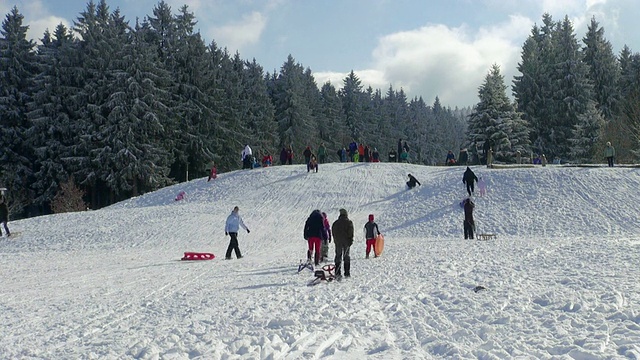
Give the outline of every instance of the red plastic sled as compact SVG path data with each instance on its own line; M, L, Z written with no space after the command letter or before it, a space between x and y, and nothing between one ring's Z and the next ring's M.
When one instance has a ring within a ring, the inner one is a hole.
M180 260L212 260L216 257L213 253L209 253L189 252L184 252L184 257Z

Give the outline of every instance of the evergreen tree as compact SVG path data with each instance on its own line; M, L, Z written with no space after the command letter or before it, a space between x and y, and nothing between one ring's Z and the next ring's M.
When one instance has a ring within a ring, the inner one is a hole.
M588 68L582 60L582 54L574 33L573 26L566 16L563 21L558 24L555 41L556 57L553 76L555 86L552 107L555 111L549 115L550 122L548 126L551 128L547 155L562 157L568 157L570 152L570 140L574 126L578 123L578 117L586 112L588 102L593 99L592 90L592 85L588 77Z
M264 77L263 69L254 58L251 62L245 61L243 73L243 86L242 97L246 106L245 126L248 130L251 141L254 145L254 153L264 155L269 154L277 158L278 151L277 128L277 124L274 120L274 108L268 93L266 84Z
M343 87L339 92L348 129L353 140L358 140L364 127L363 119L362 115L364 104L363 105L362 86L361 81L352 70L343 81Z
M138 25L135 31L131 31L117 10L113 15L109 29L113 52L116 56L110 67L110 94L103 107L108 123L100 129L98 135L108 146L97 151L95 161L101 165L101 179L120 199L154 190L172 183L168 176L170 166L173 160L170 151L172 147L172 138L164 136L166 132L162 119L166 117L168 97L167 88L171 79L157 59L157 53L143 40Z
M578 118L579 122L574 127L573 132L573 136L570 140L572 144L571 151L572 158L581 163L591 163L598 160L598 153L602 154L603 147L600 141L605 121L601 112L596 106L595 100L588 103L587 111Z
M323 116L326 122L322 123L319 128L320 134L320 143L324 142L327 149L328 159L334 158L340 160L337 157L337 151L347 145L350 141L349 132L347 128L344 114L342 111L342 104L338 92L332 84L328 82L322 86L320 91L321 97Z
M34 150L34 180L31 186L35 191L34 204L41 207L41 212L47 213L51 202L58 191L60 184L68 179L69 175L68 168L63 160L70 155L67 149L73 142L73 137L71 132L72 124L69 104L77 90L69 85L70 63L71 58L69 54L75 43L72 34L63 24L59 24L56 28L53 35L46 31L42 40L42 45L38 47L38 61L40 65L40 72L35 79L35 91L32 101L29 105L29 111L28 115L33 125L27 132L28 146Z
M26 37L28 26L23 25L24 16L20 13L17 7L13 7L2 23L0 43L0 74L4 74L0 78L0 162L4 165L0 177L0 183L11 190L10 193L12 205L19 214L27 204L31 202L33 195L29 189L32 179L33 151L27 144L27 130L32 126L27 116L27 105L31 100L34 89L34 77L38 72L38 66L34 50L35 44Z
M589 78L593 86L594 98L600 111L606 120L611 120L613 118L619 97L618 80L620 75L619 66L616 57L613 52L611 44L604 37L604 29L600 27L594 16L589 24L587 33L583 40L585 45L583 48L584 61L589 67Z
M504 161L512 161L516 151L528 152L528 132L515 108L506 95L506 87L503 76L501 75L499 66L494 63L478 93L480 101L475 107L469 118L468 143L477 143L485 148L484 143L488 142L494 153L496 159Z
M304 73L302 66L294 61L296 60L290 55L281 68L280 72L275 80L273 91L273 99L275 114L275 118L278 124L278 130L281 146L292 146L294 153L301 152L308 144L309 140L315 133L316 128L312 116L312 111L308 102L304 99L305 85L303 77Z

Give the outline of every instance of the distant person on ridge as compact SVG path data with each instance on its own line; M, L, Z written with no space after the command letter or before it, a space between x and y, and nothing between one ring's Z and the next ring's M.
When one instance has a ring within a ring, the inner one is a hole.
M250 233L250 230L247 228L239 214L239 207L235 206L232 212L227 218L225 225L225 236L230 236L230 242L226 253L225 260L231 260L231 254L234 249L237 259L243 258L239 249L237 237L239 228L240 226Z
M252 167L252 151L248 144L247 144L243 150L241 155L243 164L243 169L251 169Z
M350 277L350 248L353 244L354 238L354 229L353 222L348 217L348 212L344 209L340 209L338 218L332 225L331 229L335 246L335 274L337 279L341 278L342 274L342 264L344 261L344 277Z
M372 249L373 249L375 257L377 257L375 247L376 236L380 234L377 223L374 222L374 215L370 214L368 218L368 222L364 224L364 228L366 243L366 256L367 260Z
M615 149L612 145L611 142L606 142L606 147L604 151L604 155L607 160L608 164L608 167L613 167L614 165L614 158L616 154Z
M462 180L463 184L466 184L466 189L468 193L470 197L474 191L474 188L475 182L478 182L478 179L474 172L468 167L467 167L463 175L463 179Z
M11 235L8 226L9 208L8 210L7 200L4 194L0 194L0 222L3 226L7 235L5 236L10 237ZM0 236L2 236L2 233L0 229Z
M417 184L421 186L421 184L412 174L408 174L409 179L406 183L409 189L413 189L416 185Z
M326 161L327 151L325 146L322 142L318 149L318 159L320 164L322 164L326 163Z

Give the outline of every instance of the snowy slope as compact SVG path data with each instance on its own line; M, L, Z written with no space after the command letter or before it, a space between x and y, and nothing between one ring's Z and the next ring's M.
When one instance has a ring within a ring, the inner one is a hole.
M640 224L638 217L640 174L637 169L563 167L496 169L472 168L489 183L486 197L475 197L478 231L498 234L494 241L466 241L462 239L462 211L458 204L466 194L461 183L463 168L378 163L321 165L319 173L308 173L302 165L230 172L207 184L206 178L176 185L98 211L38 217L9 223L13 232L23 232L18 238L0 239L0 359L327 359L534 358L640 358ZM301 229L309 213L316 208L327 212L332 223L341 207L347 209L358 231L352 251L352 278L339 283L307 287L311 272L297 273L297 265L307 252ZM222 261L229 240L224 235L224 221L235 204L252 232L238 235L244 259ZM371 212L387 240L383 258L364 260L365 245L360 231ZM184 251L213 251L218 258L212 261L192 262L179 261ZM423 185L409 192L404 186L408 172L416 176ZM172 201L179 191L186 191L186 201ZM488 289L477 293L471 290L478 284Z

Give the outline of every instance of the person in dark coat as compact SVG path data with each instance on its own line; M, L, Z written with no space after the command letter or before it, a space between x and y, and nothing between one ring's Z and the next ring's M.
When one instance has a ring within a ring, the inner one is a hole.
M468 153L466 148L461 148L459 152L458 160L458 164L463 165L467 165L469 157L468 158Z
M389 162L397 162L398 160L398 153L394 150L392 149L388 154L388 158Z
M280 153L280 161L281 165L285 165L287 162L288 156L287 149L284 147L283 147Z
M463 201L464 215L465 213L464 223L463 228L464 226L464 239L474 239L475 223L473 217L473 212L475 205L469 197Z
M474 185L478 180L478 179L473 171L468 167L467 167L463 175L463 179L462 180L463 184L466 184L466 188L469 196L471 196L474 191Z
M403 148L402 139L399 139L397 147L397 154L402 154L403 150ZM395 161L399 162L400 161L399 158Z
M412 174L408 174L409 179L410 180L406 183L409 188L410 189L414 188L416 185L417 184L421 186L421 184Z
M1 196L0 194L0 222L3 226L8 237L12 236L11 235L11 234L8 227L8 222L9 212L7 203L7 199L5 197L3 193ZM2 233L0 229L0 236L2 236Z
M324 230L324 224L322 215L320 210L314 210L307 219L305 223L303 235L308 242L307 260L311 261L313 253L314 257L314 264L319 265L321 257L321 245L323 240L326 240L326 234Z
M344 209L340 209L338 218L332 225L331 229L335 246L335 251L336 255L334 260L335 264L335 273L337 278L342 277L342 263L344 262L344 277L350 277L350 248L353 244L354 238L354 229L353 222L348 217L348 212Z

